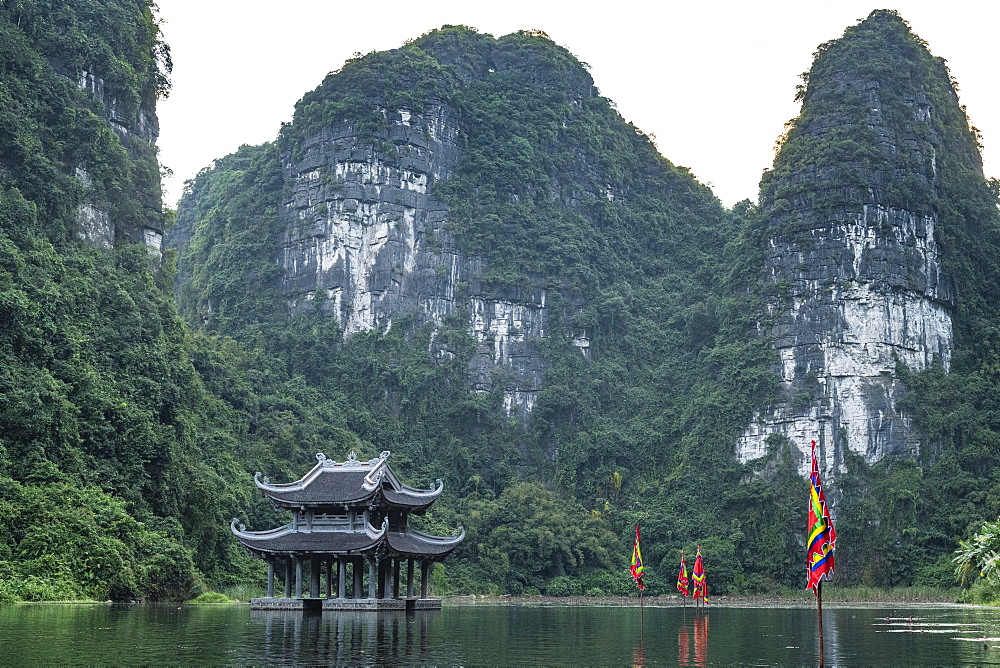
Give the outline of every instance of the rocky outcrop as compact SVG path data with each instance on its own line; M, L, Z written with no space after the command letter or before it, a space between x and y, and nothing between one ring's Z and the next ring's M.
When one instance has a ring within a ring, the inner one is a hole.
M159 124L154 110L146 107L141 107L134 113L127 112L118 102L115 96L106 90L103 78L93 72L85 71L79 73L77 83L80 88L89 92L95 100L100 102L104 111L104 117L115 132L122 137L134 136L150 143L155 143L159 134Z
M469 331L479 343L469 369L470 390L484 393L502 382L507 412L524 416L531 412L545 367L532 342L547 335L544 291L531 295L511 294L507 298L485 297L480 285L487 268L480 259L464 257L446 226L448 207L430 192L431 184L449 177L458 161L458 128L447 106L436 102L420 115L403 109L382 109L387 128L377 137L362 139L350 121L332 125L300 143L297 158L283 157L283 175L288 195L283 207L280 263L285 271L284 290L292 313L315 307L315 299L322 300L320 307L339 322L346 336L374 329L388 331L400 317L413 316L417 324L430 323L438 327L447 316L460 312L468 315ZM432 350L440 359L454 354L447 347L432 343Z
M896 378L895 365L900 361L913 370L921 370L938 358L947 368L952 350L951 291L949 282L941 273L933 219L897 209L885 209L876 204L866 204L826 227L813 228L806 237L772 236L766 269L775 286L786 292L769 300L769 309L774 316L773 343L780 356L784 400L757 417L739 443L739 456L744 461L767 455L766 438L772 433L787 437L801 449L800 469L806 472L808 442L817 439L829 476L842 469L845 446L872 463L890 454L918 455L922 438L897 404L905 390Z
M115 221L106 202L96 201L92 195L92 179L86 163L76 166L76 176L85 186L88 198L78 206L76 218L77 234L95 245L106 248L112 247L117 239L143 243L158 255L162 249L163 237L161 192L158 172L144 183L137 180L134 196L147 215L142 216L143 223ZM89 94L98 110L134 160L156 160L152 147L158 138L159 130L158 120L153 109L141 106L133 113L128 113L106 87L103 78L92 72L82 71L76 79L78 87Z
M940 221L934 198L941 184L936 165L945 147L937 107L959 104L942 67L937 78L915 76L912 71L933 60L895 13L878 11L838 41L822 47L810 76L801 114L761 188L761 210L766 228L765 285L773 344L780 357L781 399L756 417L739 442L737 452L743 462L767 455L769 435L787 436L800 451L800 471L808 471L808 444L814 438L820 446L821 466L831 478L843 469L847 450L861 455L870 463L891 455L918 456L926 441L898 402L906 391L896 376L897 363L918 371L938 360L947 369L952 353L953 284L943 266L936 231ZM907 62L909 66L873 70L858 54L877 62Z

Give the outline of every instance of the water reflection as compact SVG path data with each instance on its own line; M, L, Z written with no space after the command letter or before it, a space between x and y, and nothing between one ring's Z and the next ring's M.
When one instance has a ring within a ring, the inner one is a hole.
M834 619L827 620L831 615L825 614L823 622L824 646L824 660L827 664L834 665L839 665L843 663L840 648L840 642L839 627Z
M724 664L810 665L818 659L816 610L812 608L732 608L717 606L701 611L678 608L597 608L490 606L458 607L416 613L335 611L313 614L291 611L251 611L241 606L137 606L123 609L100 605L68 606L0 606L0 664L31 665L425 665L576 665L647 666L664 663L691 666ZM988 664L1000 661L1000 610L951 607L899 608L857 607L824 609L827 663L849 665L923 665Z
M686 609L682 614L677 635L678 657L678 665L706 666L708 662L709 613L703 609L696 609L692 615L693 619L689 620ZM693 641L693 657L692 654L692 639Z
M706 665L708 661L708 646L709 618L707 612L696 612L694 624L694 664L700 666Z
M685 624L680 627L678 634L678 665L689 665L689 657L690 639L687 625Z
M251 659L265 663L334 663L393 664L430 661L432 657L429 629L433 621L440 613L436 611L422 611L418 613L398 611L385 612L329 611L322 613L274 610L255 610L250 612L251 626L257 626L260 636L259 646Z
M633 653L632 660L632 664L633 668L640 668L645 666L645 650L642 638L640 638L640 642Z

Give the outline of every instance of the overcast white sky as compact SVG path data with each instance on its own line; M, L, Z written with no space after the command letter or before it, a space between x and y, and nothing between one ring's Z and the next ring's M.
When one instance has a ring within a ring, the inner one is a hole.
M539 29L590 66L596 85L626 119L654 138L661 153L675 164L690 167L699 180L710 185L726 207L746 197L756 201L759 175L773 160L773 146L786 121L798 114L793 98L800 73L809 69L813 50L877 8L897 9L935 54L947 59L972 123L982 131L986 176L1000 176L1000 92L998 85L1000 3L990 0L898 0L894 3L841 0L676 1L597 3L557 0L411 0L347 1L311 0L158 0L165 38L171 47L174 65L171 95L159 103L161 163L174 171L165 182L165 203L174 206L186 179L243 144L258 144L276 138L281 122L290 120L295 102L356 52L390 49L444 24L463 24L498 37L522 29Z

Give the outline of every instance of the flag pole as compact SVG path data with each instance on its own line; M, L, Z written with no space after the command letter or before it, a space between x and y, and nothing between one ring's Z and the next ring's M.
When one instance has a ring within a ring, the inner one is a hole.
M644 622L644 615L643 594L643 590L640 590L640 634L642 635L643 626Z
M819 665L821 668L825 665L824 654L824 637L822 611L822 580L820 580L817 585L816 594L817 600L818 622L819 656Z

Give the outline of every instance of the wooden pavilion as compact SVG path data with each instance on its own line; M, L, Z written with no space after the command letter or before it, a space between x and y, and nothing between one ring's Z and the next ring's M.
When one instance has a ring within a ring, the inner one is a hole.
M230 528L241 544L268 564L267 597L251 600L251 609L403 610L440 608L440 599L428 598L428 578L431 565L442 560L465 538L464 528L451 537L431 536L408 527L409 513L422 515L444 490L440 479L435 489L421 490L403 484L388 465L389 450L367 462L359 461L352 450L345 462L337 462L318 452L316 465L298 481L274 485L259 472L253 477L258 488L278 509L291 511L291 522L275 529L250 532L234 518ZM275 596L275 574L283 569L283 595ZM415 569L419 564L420 582L416 591ZM405 580L401 589L401 571L405 564ZM304 593L305 581L308 577L308 593ZM325 590L320 591L325 573ZM367 567L367 588L363 576Z

